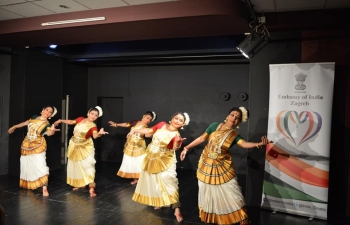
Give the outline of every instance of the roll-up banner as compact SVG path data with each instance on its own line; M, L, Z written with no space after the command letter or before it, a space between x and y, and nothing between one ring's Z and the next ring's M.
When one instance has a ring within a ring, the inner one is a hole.
M306 216L312 218L327 219L327 214L329 167L331 120L335 63L307 63L305 64L278 64L270 65L270 86L269 109L268 138L274 142L266 147L266 155L262 202L262 208Z

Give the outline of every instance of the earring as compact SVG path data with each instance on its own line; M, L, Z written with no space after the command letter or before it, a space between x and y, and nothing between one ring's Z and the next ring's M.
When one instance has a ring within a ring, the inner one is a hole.
M184 129L183 125L180 129Z
M169 121L169 124L171 124L171 121Z
M227 120L227 117L224 121L225 124Z
M239 129L239 126L236 126L237 129Z

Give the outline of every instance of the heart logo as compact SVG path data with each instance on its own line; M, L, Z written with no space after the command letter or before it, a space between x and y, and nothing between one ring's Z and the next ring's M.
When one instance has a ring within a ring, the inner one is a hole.
M320 130L322 126L322 118L318 112L303 111L299 113L295 111L287 111L285 110L278 113L276 120L277 127L280 132L289 140L293 142L296 147L299 147L303 143L316 135Z

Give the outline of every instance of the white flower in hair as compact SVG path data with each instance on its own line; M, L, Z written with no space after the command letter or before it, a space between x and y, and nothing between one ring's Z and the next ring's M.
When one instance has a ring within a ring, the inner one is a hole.
M157 115L156 114L153 110L152 112L153 116L152 121L154 121L155 120Z
M190 117L189 117L188 113L185 112L183 113L185 117L185 123L183 124L188 125L190 121Z
M53 105L53 112L50 118L50 119L56 115L57 114L57 110Z
M94 107L99 111L99 116L100 118L103 114L103 111L101 107L99 106Z
M57 114L57 110L53 105L53 109L54 109L52 114L51 117L53 117Z
M248 118L248 112L246 108L242 106L238 108L240 109L242 113L242 117L241 121L244 122L246 122Z

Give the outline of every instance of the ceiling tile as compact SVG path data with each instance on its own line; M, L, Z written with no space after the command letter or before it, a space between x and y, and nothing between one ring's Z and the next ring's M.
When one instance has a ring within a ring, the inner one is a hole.
M171 0L125 0L123 1L129 4L129 5L133 5L148 4L153 3L168 2L173 1Z
M276 7L277 11L286 11L305 10L311 10L322 9L324 8L325 2L327 0L295 0L291 1L281 0L275 0L276 4Z
M26 2L25 0L0 0L0 6L14 4Z
M32 17L36 16L49 15L54 13L50 11L41 7L28 2L29 3L18 4L6 6L3 6L2 8L8 11L10 11L16 14L21 15L25 17Z
M18 15L8 11L4 10L0 8L0 20L8 20L12 19L23 18L23 16Z
M257 12L269 12L276 11L274 3L274 0L251 0L251 5L252 3L253 9Z
M91 9L111 8L115 7L128 6L124 1L120 0L83 0L74 0L74 1L79 3Z
M56 13L60 13L73 12L77 11L90 10L87 7L72 0L41 0L43 1L39 1L32 3L34 4L49 10ZM69 8L67 8L61 7L61 6L65 6Z

